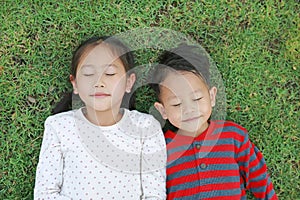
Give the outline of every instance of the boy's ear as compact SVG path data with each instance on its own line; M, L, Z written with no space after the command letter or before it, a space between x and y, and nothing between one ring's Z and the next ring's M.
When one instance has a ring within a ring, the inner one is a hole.
M133 86L136 80L136 75L133 73L128 76L130 77L127 77L126 89L124 90L128 93L130 93Z
M74 94L78 94L77 84L74 76L72 75L70 75L70 81L73 87L73 92Z
M158 110L162 117L162 118L166 120L167 118L167 114L166 114L164 106L160 103L159 102L155 102L154 105L154 107Z
M214 107L216 103L216 99L217 89L216 87L212 87L209 91L210 94L211 106Z

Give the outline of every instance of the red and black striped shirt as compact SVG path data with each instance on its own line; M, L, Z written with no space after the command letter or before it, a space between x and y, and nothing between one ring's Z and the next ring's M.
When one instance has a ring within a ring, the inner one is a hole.
M165 135L168 153L167 178L167 199L179 199L183 200L188 199L214 200L219 199L246 199L246 190L250 190L257 199L277 199L274 189L268 174L266 164L262 154L250 141L246 129L232 122L224 121L211 121L208 129L196 138L177 134L171 131L167 131Z

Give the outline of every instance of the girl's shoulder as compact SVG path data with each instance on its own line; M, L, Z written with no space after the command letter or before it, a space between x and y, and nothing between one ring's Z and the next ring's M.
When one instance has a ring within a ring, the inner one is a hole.
M127 112L128 116L129 117L133 119L142 120L155 120L153 116L149 114L141 112L137 110L127 110L127 108L125 112Z
M47 117L45 121L45 125L50 124L63 123L64 121L68 121L72 120L73 122L74 116L74 115L77 110L72 110L64 112L49 116L50 117Z
M135 124L138 124L142 126L150 126L154 124L159 124L159 123L152 115L135 110L125 110L127 116L130 120L135 122Z

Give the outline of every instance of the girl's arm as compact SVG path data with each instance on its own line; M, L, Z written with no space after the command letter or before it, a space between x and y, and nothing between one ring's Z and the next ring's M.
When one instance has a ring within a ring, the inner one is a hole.
M63 182L63 155L61 151L61 144L56 132L51 125L51 120L48 118L45 123L45 128L44 133L43 140L40 153L38 167L37 165L36 178L34 192L34 199L47 199L66 200L70 198L60 194L61 187Z
M141 199L151 199L155 200L160 199L166 199L166 162L167 158L166 153L166 146L164 136L160 126L159 122L152 118L152 122L143 130L144 137L142 137L142 159L141 166L142 170L141 177L141 185L143 194Z
M270 178L267 172L267 167L264 159L262 154L250 141L247 134L245 134L245 138L238 155L238 160L240 168L240 171L243 177L242 177L245 183L246 189L251 191L256 199L269 200L276 200L278 199L276 195Z

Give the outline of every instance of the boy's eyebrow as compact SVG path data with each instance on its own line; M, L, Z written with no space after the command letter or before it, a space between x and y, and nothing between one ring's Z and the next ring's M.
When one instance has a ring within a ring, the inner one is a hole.
M170 100L177 99L175 100L179 99L178 96L174 95L175 96L170 96L166 99L169 100Z
M192 94L195 93L201 93L202 94L203 93L201 89L197 89L197 90L191 92Z
M168 100L179 99L179 96L177 95L172 95L174 96L170 96L166 99ZM197 90L191 92L191 96L192 95L196 93L202 94L203 93L201 89L197 89Z

